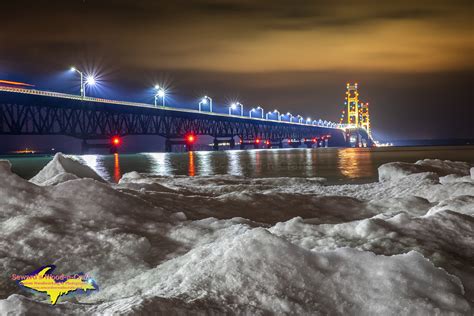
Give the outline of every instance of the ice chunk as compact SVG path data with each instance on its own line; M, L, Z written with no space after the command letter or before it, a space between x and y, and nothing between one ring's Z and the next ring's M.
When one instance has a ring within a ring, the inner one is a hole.
M468 302L463 296L463 287L458 279L437 268L417 252L387 257L350 249L340 249L330 252L312 252L299 247L260 228L235 231L212 243L199 246L184 255L166 262L157 267L129 281L102 290L98 295L99 299L127 297L137 295L148 297L187 297L188 302L199 299L212 306L232 304L234 312L246 314L250 306L258 308L259 313L288 313L304 315L317 314L375 314L379 315L414 314L430 314L442 311L468 313L472 311Z
M416 173L420 173L425 172L425 169L421 166L414 164L410 163L398 162L394 162L388 163L382 165L378 168L379 180L380 182L399 179L411 174Z
M427 212L426 216L432 215L442 211L453 211L469 215L474 216L474 195L463 195L461 196L457 196L451 199L445 200L442 201L432 208Z
M38 185L54 185L66 181L79 178L90 178L101 182L105 182L105 180L99 176L96 172L89 167L72 158L64 156L62 153L57 153L54 157L38 174L33 177L30 181Z
M469 170L471 166L466 162L455 161L435 159L426 159L420 160L414 164L424 167L426 171L434 172L441 176L449 175L450 174L454 174L464 176L469 175Z
M463 162L434 159L426 159L424 160L420 160L415 163L395 162L384 164L378 168L379 178L380 182L395 180L399 179L411 174L418 173L431 172L436 174L439 176L444 176L452 174L463 176L469 175L470 164Z

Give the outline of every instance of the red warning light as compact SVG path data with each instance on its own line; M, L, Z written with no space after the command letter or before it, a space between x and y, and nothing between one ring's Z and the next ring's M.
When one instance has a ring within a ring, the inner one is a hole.
M317 141L317 138L313 138L312 141L314 143L318 142Z
M192 134L190 134L186 136L186 142L189 143L194 143L196 140L196 136Z
M260 144L261 140L260 142L260 139L257 138L255 141L256 144Z
M118 136L113 136L111 140L112 144L115 146L119 146L121 143L121 138Z
M265 144L268 145L270 145L270 141L268 140L266 140Z

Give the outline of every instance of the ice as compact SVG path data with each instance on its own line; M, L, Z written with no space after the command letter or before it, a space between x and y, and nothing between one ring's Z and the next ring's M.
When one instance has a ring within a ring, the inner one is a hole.
M61 153L57 153L51 161L36 175L30 180L33 183L40 185L52 185L79 178L89 178L104 182L104 180L93 170L89 167L80 163L72 158L68 158Z
M54 160L29 182L12 173L9 162L0 161L0 266L3 272L0 281L0 314L187 314L191 314L410 315L456 314L472 316L474 299L474 180L468 174L474 170L467 163L424 159L415 163L390 163L380 167L381 182L357 185L326 185L322 178L249 178L227 175L194 177L172 176L154 176L133 172L124 175L118 184L106 183L70 157L57 155ZM57 273L87 272L94 277L101 290L87 295L61 298L58 306L50 306L44 295L24 291L8 278L11 274L28 273L46 264L57 264Z
M423 160L420 160L413 164L413 163L394 162L385 164L379 167L379 181L385 181L396 180L415 173L432 172L439 176L454 175L458 175L465 176L469 175L470 164L463 162L455 162L447 160L431 159L427 159Z

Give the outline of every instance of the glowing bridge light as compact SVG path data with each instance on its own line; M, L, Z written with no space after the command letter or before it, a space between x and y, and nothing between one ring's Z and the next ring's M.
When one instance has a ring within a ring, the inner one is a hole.
M165 101L166 91L158 85L155 85L154 87L156 91L154 99L154 102L156 108L158 104L158 98L161 98L162 100L162 106L165 106Z
M96 83L96 78L95 80L94 76L90 75L88 75L86 79L86 83L89 85L95 85Z
M212 106L212 98L206 95L206 96L203 97L199 103L199 111L202 111L202 105L208 105L209 103L209 112L211 112L213 111Z
M250 118L252 117L252 113L255 112L260 111L260 117L263 119L265 115L264 110L262 107L258 106L256 108L252 108L249 112L249 116Z
M186 137L186 142L190 144L194 143L196 140L197 139L195 135L193 134L188 134Z
M122 142L120 137L118 136L113 136L111 140L112 145L116 146L120 146Z
M243 116L243 104L242 104L239 102L234 102L236 103L232 103L229 107L229 115L232 115L232 111L237 109L238 106L240 109L240 115Z

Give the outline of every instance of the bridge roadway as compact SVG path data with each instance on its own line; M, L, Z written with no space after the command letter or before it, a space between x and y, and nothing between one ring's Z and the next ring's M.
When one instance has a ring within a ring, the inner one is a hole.
M216 139L221 138L231 139L237 135L243 143L257 142L280 143L284 140L290 139L297 143L315 139L330 139L330 146L348 146L349 136L343 129L320 126L302 123L271 120L218 113L158 106L142 103L112 100L53 92L29 89L6 87L0 87L0 135L67 135L85 140L96 139L109 139L114 136L139 135L156 135L163 136L168 140L179 139L183 140L188 134L199 135L209 135ZM359 129L352 129L351 134L355 132L360 133Z

